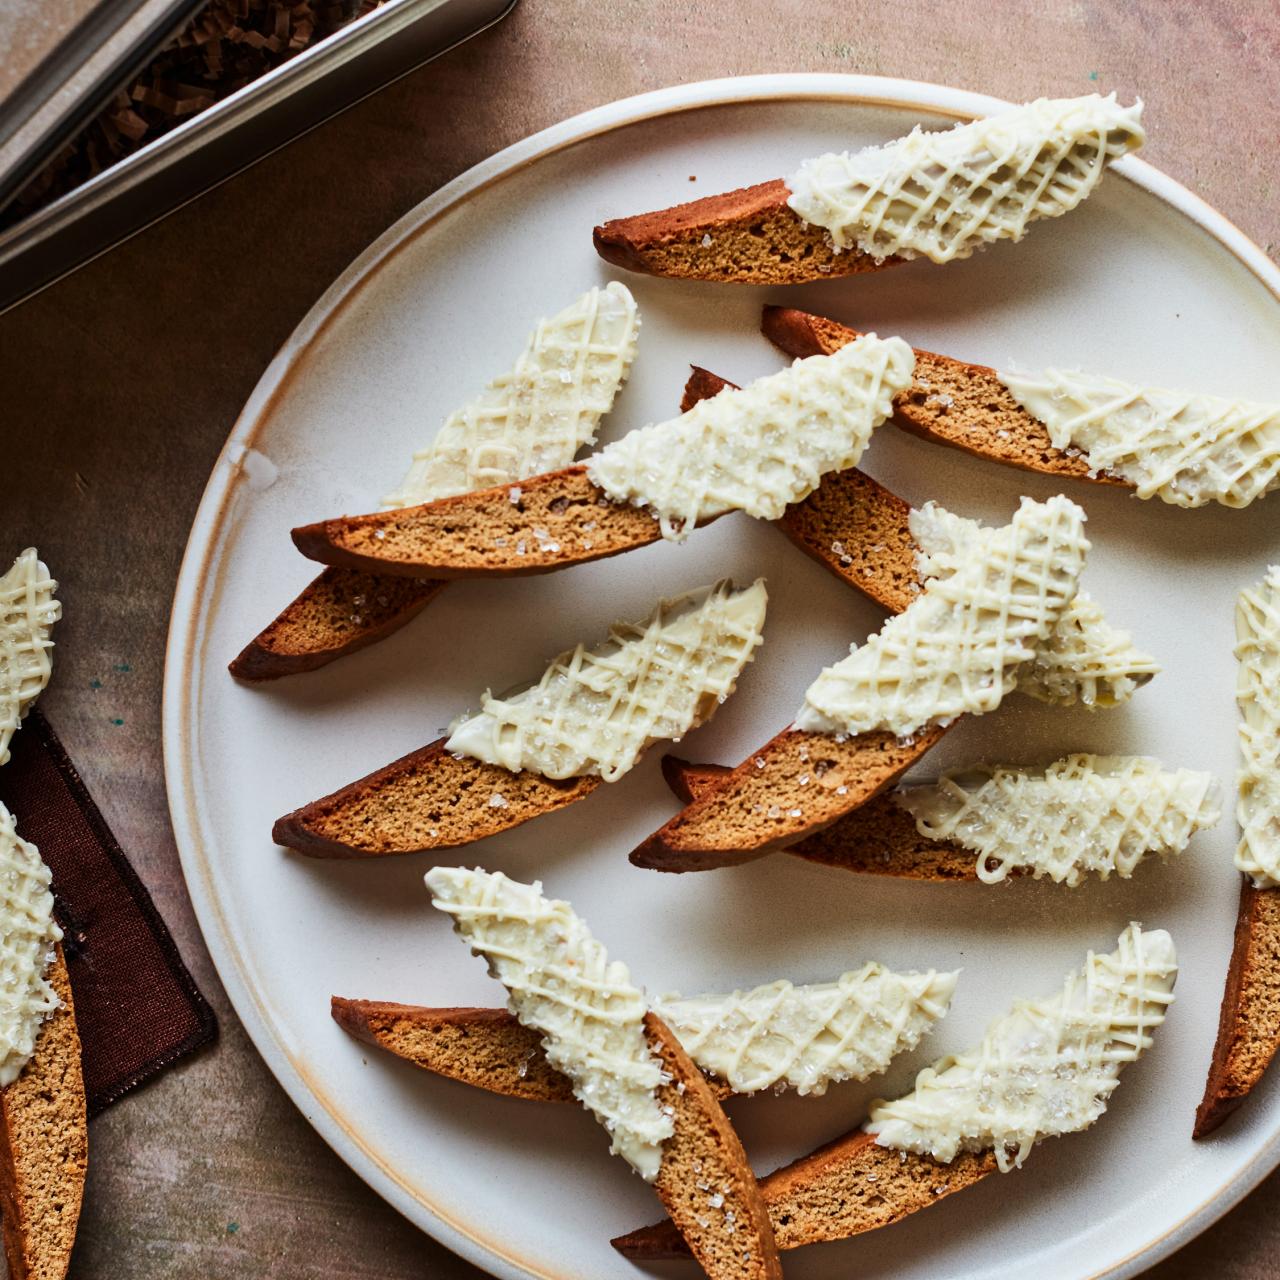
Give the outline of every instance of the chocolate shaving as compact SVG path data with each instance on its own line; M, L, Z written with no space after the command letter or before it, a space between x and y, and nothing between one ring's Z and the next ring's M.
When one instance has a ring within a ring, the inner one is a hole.
M383 5L383 0L212 0L153 58L151 63L135 81L121 89L106 108L40 170L0 213L0 227L12 225L285 62L342 27Z

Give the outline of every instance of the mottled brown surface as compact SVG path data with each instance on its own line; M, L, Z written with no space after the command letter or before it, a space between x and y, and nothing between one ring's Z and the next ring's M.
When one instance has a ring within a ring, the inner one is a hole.
M882 730L845 737L786 728L717 780L629 855L632 864L660 871L680 873L734 866L785 848L824 829L864 805L893 783L944 735L946 727L931 726L904 741Z
M489 1091L532 1101L574 1102L571 1081L546 1060L541 1033L522 1026L506 1008L436 1008L332 996L331 1015L350 1034L435 1073ZM733 1090L721 1080L708 1075L708 1083L718 1101L732 1095Z
M645 1014L645 1032L651 1050L661 1063L668 1080L656 1091L659 1105L673 1120L673 1135L663 1143L661 1165L653 1186L692 1254L711 1280L783 1280L770 1216L743 1146L708 1082L673 1033L653 1011ZM719 1205L710 1205L707 1187L712 1185L723 1198Z
M877 1145L872 1135L856 1129L762 1178L759 1184L775 1230L778 1247L784 1250L825 1241L839 1240L892 1224L974 1184L997 1169L993 1153L962 1153L945 1165L928 1156L908 1155ZM678 1257L683 1253L679 1236L668 1221L643 1228L613 1240L614 1248L637 1260Z
M462 494L413 507L330 519L293 529L293 542L304 555L324 563L411 577L451 578L545 573L618 554L655 542L661 535L657 519L644 509L614 502L590 481L584 463L509 484Z
M974 853L956 843L920 835L914 818L895 800L891 791L877 796L823 830L784 849L787 854L859 874L874 874L937 882L974 882L978 879ZM669 755L662 760L663 776L677 796L685 803L710 792L729 770L723 766L690 763Z
M955 447L980 457L1036 472L1091 482L1133 487L1106 472L1092 475L1085 458L1055 449L1045 425L1021 407L993 369L917 348L913 384L894 398L894 423L926 439ZM828 318L792 308L768 306L763 309L762 332L782 350L795 357L830 354L862 336L860 332Z
M17 1079L0 1092L0 1211L3 1215L4 1248L11 1280L60 1280L66 1274L80 1212L87 1165L86 1103L73 996L63 950L58 944L47 977L61 1004L41 1029L33 1055Z
M1205 1094L1196 1115L1194 1130L1196 1138L1206 1137L1225 1122L1232 1112L1242 1105L1268 1069L1280 1042L1280 889L1259 889L1244 879L1231 960L1226 979L1218 1034L1208 1075Z
M329 566L244 648L228 667L233 675L245 681L262 681L318 669L343 656L369 646L396 631L418 614L447 584L439 580L382 576L348 568Z
M0 529L8 549L37 541L61 579L68 612L59 630L59 672L43 704L184 948L184 954L223 1018L220 1044L102 1115L92 1126L93 1159L73 1274L76 1279L195 1280L222 1274L285 1280L330 1276L351 1280L472 1280L480 1274L406 1223L336 1159L274 1083L232 1015L198 936L168 826L160 756L160 684L169 607L188 528L204 483L235 417L277 347L339 271L390 222L462 170L530 132L622 95L711 76L790 70L886 74L947 83L1017 99L1100 90L1143 95L1155 129L1143 156L1197 191L1277 257L1280 229L1274 159L1280 112L1273 79L1280 38L1274 7L1259 0L1085 0L1049 7L1004 0L870 0L860 7L793 0L737 0L729 22L722 7L674 0L524 0L503 24L344 114L0 320L0 362L7 493ZM1275 1175L1241 1207L1152 1274L1159 1280L1265 1280L1280 1248L1280 1175Z
M781 178L758 185L699 199L667 209L616 219L594 229L596 251L612 264L628 270L666 277L730 283L789 284L876 270L899 262L895 257L882 262L859 252L837 253L825 231L802 221L787 205L788 190Z
M278 843L313 857L354 858L387 856L467 845L582 800L600 785L600 778L589 776L555 781L528 770L517 773L447 751L442 738L276 820L271 836Z

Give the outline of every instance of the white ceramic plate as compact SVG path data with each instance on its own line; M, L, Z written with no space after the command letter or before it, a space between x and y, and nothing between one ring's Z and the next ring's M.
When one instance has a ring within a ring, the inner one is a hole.
M720 576L767 577L772 598L764 648L733 699L680 749L697 758L735 762L788 721L813 673L879 625L879 613L759 522L732 516L690 538L549 577L454 586L397 637L318 673L251 690L229 678L224 664L315 572L289 544L290 526L338 512L371 509L446 414L509 364L534 320L612 273L591 250L593 223L787 173L803 155L891 139L913 126L996 109L996 100L935 86L855 77L790 75L686 85L592 111L507 150L452 183L390 229L324 295L261 379L212 475L193 530L174 605L166 685L166 760L172 812L185 873L208 944L238 1013L279 1081L337 1153L415 1223L499 1276L632 1277L608 1237L661 1216L652 1192L615 1159L587 1113L496 1098L427 1075L351 1041L328 1017L331 993L432 1004L501 1004L503 994L428 903L425 856L366 862L311 862L272 845L273 818L432 739L488 685L499 690L540 671L549 656L668 595ZM891 1230L786 1256L790 1277L949 1277L1131 1275L1187 1239L1256 1183L1280 1159L1280 1084L1274 1076L1216 1139L1193 1145L1189 1132L1210 1056L1237 895L1230 816L1171 866L1148 865L1131 881L1067 890L1047 884L932 886L856 877L779 856L736 869L676 878L631 868L626 852L676 810L653 755L623 781L573 808L453 856L533 880L570 901L651 991L722 989L774 979L821 980L872 957L897 967L964 966L953 1012L923 1049L868 1086L841 1086L822 1099L765 1096L729 1104L756 1167L764 1171L857 1124L870 1096L900 1092L933 1055L967 1046L1016 996L1051 991L1090 947L1107 949L1130 918L1172 930L1183 966L1176 1004L1151 1056L1127 1073L1104 1120L1090 1132L1042 1145L1020 1173L996 1177ZM741 383L784 363L756 329L763 301L786 301L976 362L1076 365L1137 380L1275 399L1279 272L1220 216L1153 169L1129 158L1078 213L944 269L921 262L869 277L773 291L628 278L645 318L636 368L603 437L672 415L691 359ZM1089 590L1166 666L1128 708L1091 715L1013 698L996 714L957 729L919 772L982 758L1041 763L1075 750L1145 752L1231 780L1235 763L1232 597L1280 554L1280 498L1248 511L1182 511L1081 484L1068 490L1090 513ZM886 425L868 450L867 470L915 503L936 497L962 513L1004 522L1021 494L1047 497L1057 484L921 442Z

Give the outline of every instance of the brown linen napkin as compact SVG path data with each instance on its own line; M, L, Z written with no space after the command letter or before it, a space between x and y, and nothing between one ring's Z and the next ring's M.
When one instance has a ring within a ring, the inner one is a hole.
M32 710L12 740L11 759L0 771L0 799L14 815L21 836L35 844L51 870L56 916L65 933L63 944L75 1000L89 1115L93 1115L186 1055L217 1038L217 1025L213 1012L181 960L172 937L52 729L38 710Z

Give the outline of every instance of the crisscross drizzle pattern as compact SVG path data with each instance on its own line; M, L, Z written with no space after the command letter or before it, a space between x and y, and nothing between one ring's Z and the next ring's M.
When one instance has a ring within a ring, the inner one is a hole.
M50 890L51 876L36 847L19 836L10 812L0 803L0 1088L14 1082L31 1056L44 1021L60 1003L45 975L55 945L63 936L53 917L53 897Z
M1280 887L1280 567L1272 566L1262 582L1240 593L1236 613L1238 677L1237 699L1240 712L1239 739L1242 759L1238 779L1238 819L1241 831L1235 864L1261 888Z
M616 623L607 641L591 650L581 645L557 657L536 685L507 698L483 697L481 714L457 722L447 743L449 750L515 771L527 769L553 779L594 774L613 782L632 768L645 749L657 740L679 740L685 732L706 720L735 689L736 679L761 642L767 595L762 579L749 588L736 591L727 580L673 600L662 601L644 623Z
M1088 1128L1103 1113L1124 1065L1137 1059L1152 1043L1151 1032L1164 1021L1178 970L1171 936L1163 930L1144 932L1133 923L1121 934L1116 951L1101 955L1090 952L1082 970L1068 975L1061 992L1043 999L1017 1002L1009 1013L991 1025L978 1049L942 1060L920 1073L913 1092L892 1102L873 1102L867 1127L881 1145L950 1161L960 1151L994 1150L1002 1172L1021 1165L1038 1139Z
M994 710L1016 683L1019 665L1031 659L1076 593L1088 546L1083 532L1084 512L1058 495L1041 504L1024 498L1012 522L985 535L982 555L964 559L946 576L929 578L920 597L842 661L824 670L809 688L795 723L800 730L853 734L880 729L907 736L928 723L946 722L963 713L980 714Z
M1034 657L1017 671L1017 691L1051 704L1111 707L1124 702L1162 669L1154 659L1134 646L1129 634L1108 624L1099 605L1081 590L1059 617L1046 641L1036 646ZM932 502L910 514L910 530L921 551L916 560L921 579L948 575L968 559L985 555L984 542L993 532Z
M632 431L588 459L589 478L615 500L648 508L659 519L663 537L680 541L694 524L735 509L767 521L780 518L788 505L801 500L816 488L825 474L855 466L875 429L891 413L893 397L910 385L916 357L901 338L880 339L873 334L862 336L833 354L808 357L739 389L729 389L699 403L677 419Z
M1093 474L1105 471L1131 482L1139 498L1155 497L1181 507L1199 507L1211 502L1242 509L1280 484L1280 406L1135 385L1111 378L1049 368L1042 373L1000 372L998 376L1021 406L1044 424L1056 449L1083 453Z
M1216 822L1220 816L1216 782L1210 774L1188 770L1164 771L1155 760L1139 757L1101 757L1079 753L1041 770L981 765L943 775L936 784L903 788L894 796L915 818L920 832L929 838L954 841L978 853L976 873L985 883L996 883L1018 868L1074 887L1087 875L1129 877L1138 863L1150 853L1182 852L1195 832Z
M61 606L54 596L57 586L34 548L28 548L19 555L10 569L0 580L0 765L8 761L10 742L28 708L46 686L52 670L52 628L61 616Z
M580 448L594 442L599 423L628 375L635 354L640 320L634 298L623 284L614 281L604 288L594 288L552 318L540 321L512 371L495 379L479 396L447 419L429 446L417 453L400 489L384 498L384 509L404 507L511 482L569 465Z
M959 972L894 973L873 962L830 983L797 986L784 979L746 991L688 997L674 995L655 1000L654 1007L698 1065L728 1082L738 1094L774 1087L795 1089L801 1094L824 1094L829 1084L849 1079L863 1080L883 1071L897 1054L911 1050L948 1009Z
M855 248L878 259L926 257L939 264L966 257L983 244L1003 239L1020 240L1031 222L1068 213L1091 194L1111 160L1139 147L1145 138L1140 122L1142 102L1121 108L1113 95L1038 101L939 133L917 129L902 139L854 153L827 154L805 162L788 181L790 206L804 221L827 229L837 250Z
M567 902L544 898L540 882L521 884L498 873L436 867L425 876L436 907L452 917L456 931L488 962L490 974L508 988L510 1009L522 1024L541 1033L547 1060L572 1080L575 1096L597 1117L612 1137L612 1151L622 1156L649 1182L657 1176L661 1161L661 1144L674 1133L673 1119L660 1108L655 1090L665 1081L661 1065L649 1049L642 1025L647 1006L643 992L632 983L626 964L612 960Z

